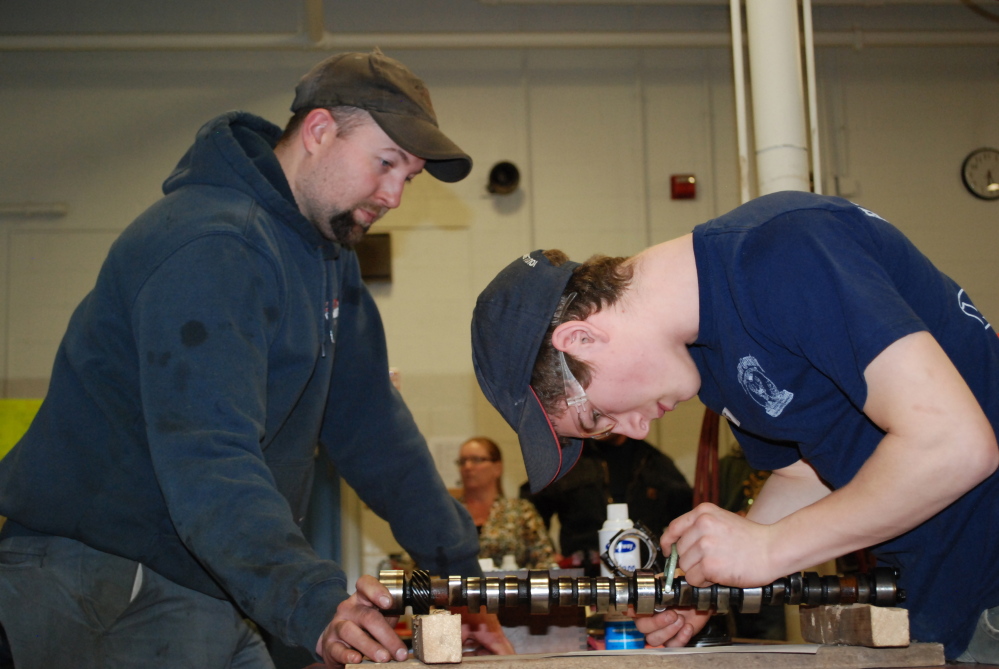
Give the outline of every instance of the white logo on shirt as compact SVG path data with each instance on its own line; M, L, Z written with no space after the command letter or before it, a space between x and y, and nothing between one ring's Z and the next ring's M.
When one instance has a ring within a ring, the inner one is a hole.
M536 266L538 261L530 256L529 254L524 254L521 259L527 264L532 267Z
M885 219L874 212L858 205L854 205L865 214L870 217L876 218L881 220L887 222Z
M745 356L739 362L737 368L737 376L739 382L750 397L765 409L766 413L772 417L778 417L793 398L794 394L786 390L779 390L775 384L767 377L756 359L752 356Z
M984 329L990 329L991 327L990 323L986 321L977 308L973 305L962 288L957 295L960 308L964 314L976 320L983 325Z

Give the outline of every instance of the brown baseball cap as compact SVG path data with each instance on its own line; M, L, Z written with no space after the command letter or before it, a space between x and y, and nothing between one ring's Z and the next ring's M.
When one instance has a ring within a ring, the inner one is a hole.
M377 47L370 53L343 53L332 56L315 65L299 82L291 108L292 112L314 108L325 108L343 105L357 107L368 111L384 132L404 150L427 161L425 168L431 175L444 182L456 182L466 177L472 169L472 159L440 131L427 86L402 63L385 55Z

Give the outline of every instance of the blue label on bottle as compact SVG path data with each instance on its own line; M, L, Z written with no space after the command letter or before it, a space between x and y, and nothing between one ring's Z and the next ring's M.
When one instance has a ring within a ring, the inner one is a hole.
M614 552L619 553L627 553L635 551L637 548L637 544L634 540L624 539L619 541Z

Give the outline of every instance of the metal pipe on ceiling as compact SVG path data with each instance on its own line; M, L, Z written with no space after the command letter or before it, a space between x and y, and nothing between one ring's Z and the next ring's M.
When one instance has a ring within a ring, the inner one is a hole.
M727 0L478 0L483 5L549 5L564 6L579 5L602 6L693 6L697 7L726 5ZM813 4L841 6L919 5L956 5L955 0L816 0Z
M0 218L53 218L67 216L70 207L64 202L51 202L47 203L31 202L0 202Z
M304 7L304 23L305 21L304 33L310 42L318 42L323 38L325 33L324 22L324 0L305 0Z
M384 49L521 49L568 48L730 48L732 41L729 32L693 31L658 32L646 31L595 32L514 32L406 33L323 33L319 40L310 39L309 33L263 34L147 34L9 35L0 37L0 52L137 51L260 50L283 50L328 51L372 48L375 44ZM870 31L857 30L815 33L816 47L850 47L858 49L869 47L999 46L999 31Z

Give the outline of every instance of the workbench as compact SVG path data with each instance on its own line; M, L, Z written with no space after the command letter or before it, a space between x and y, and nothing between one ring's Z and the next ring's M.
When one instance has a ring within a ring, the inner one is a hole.
M470 669L657 669L667 667L671 669L870 669L932 667L945 665L942 644L914 643L905 648L870 648L855 646L823 645L752 644L703 648L651 649L636 651L582 651L556 654L546 653L505 656L476 656L463 658L462 663ZM390 666L453 667L458 665L425 665L414 658ZM960 665L962 669L970 669L984 665ZM346 667L361 667L355 663Z

